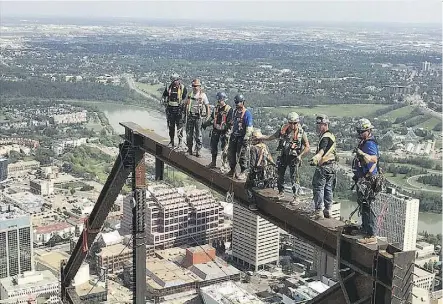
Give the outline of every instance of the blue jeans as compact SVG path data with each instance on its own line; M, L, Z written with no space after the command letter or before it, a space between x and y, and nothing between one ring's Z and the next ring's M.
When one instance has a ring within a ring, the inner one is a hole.
M361 178L357 183L357 202L359 206L362 219L362 230L369 236L376 236L376 217L375 213L373 209L373 205L376 199L375 194L371 191L372 187L371 182L364 178Z
M327 211L331 209L333 198L333 191L335 187L336 181L336 170L333 164L318 166L315 171L312 182L313 192L313 197L316 210L323 210L323 206Z

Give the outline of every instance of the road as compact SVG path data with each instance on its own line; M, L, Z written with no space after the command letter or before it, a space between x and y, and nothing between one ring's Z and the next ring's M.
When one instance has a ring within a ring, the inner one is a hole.
M156 98L139 89L135 84L135 82L132 76L128 74L125 74L124 77L130 88L130 89L135 90L135 91L148 99L156 102L159 103L159 100Z
M416 180L418 177L423 176L430 175L428 174L421 174L419 175L412 176L408 178L407 179L407 183L415 189L412 190L417 190L424 191L428 192L441 193L441 190L426 189L426 185L425 185L418 182Z

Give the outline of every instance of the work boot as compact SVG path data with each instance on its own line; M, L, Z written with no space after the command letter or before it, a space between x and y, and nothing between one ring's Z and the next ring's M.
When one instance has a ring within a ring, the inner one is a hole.
M201 157L200 150L201 149L196 149L196 152L195 156L197 157Z
M216 161L217 155L212 155L212 159L211 163L209 163L207 167L210 168L216 168Z
M233 176L234 178L235 172L235 168L231 168L229 172L226 173L227 176L232 178Z
M376 236L367 236L365 237L357 240L358 243L366 245L377 244L377 240Z
M320 209L316 209L311 215L311 219L315 220L319 220L324 219L324 215L322 210Z
M298 197L298 196L294 194L293 197L292 202L291 200L291 205L295 205L294 206L299 204Z
M278 195L278 199L280 200L285 198L285 194L283 190L279 191Z
M170 147L174 147L175 146L174 141L174 139L171 139L168 145Z
M257 211L258 209L256 204L249 204L248 209L252 211Z
M241 172L237 175L237 179L240 180L246 180L246 176L247 177L245 172Z
M192 155L192 147L189 147L188 145L187 153L190 155Z
M323 213L325 218L331 218L331 210L329 209L324 209Z

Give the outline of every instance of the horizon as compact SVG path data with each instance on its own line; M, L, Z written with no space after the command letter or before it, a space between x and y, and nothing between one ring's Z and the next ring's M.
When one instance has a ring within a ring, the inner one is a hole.
M63 20L77 19L90 20L123 20L163 22L221 23L225 22L246 23L311 23L372 24L442 25L442 3L433 0L413 1L330 1L326 0L309 2L297 1L276 2L266 1L253 2L249 1L240 1L236 2L226 1L129 1L60 1L0 1L0 15L1 19L8 18L56 19ZM199 14L199 18L194 18L195 12ZM178 4L180 9L175 8Z

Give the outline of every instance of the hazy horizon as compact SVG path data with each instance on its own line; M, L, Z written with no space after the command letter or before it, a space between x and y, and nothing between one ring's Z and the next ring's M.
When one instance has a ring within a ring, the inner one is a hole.
M202 22L206 23L210 22L267 23L373 23L412 24L416 25L425 24L442 24L442 3L433 0L411 1L312 1L308 2L298 1L284 2L216 1L76 1L0 1L0 18L26 18L51 19L118 20L116 19L139 21L165 22L172 21L182 22L191 21L195 23Z

